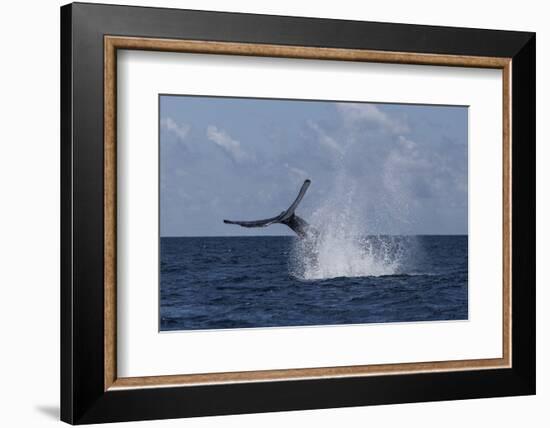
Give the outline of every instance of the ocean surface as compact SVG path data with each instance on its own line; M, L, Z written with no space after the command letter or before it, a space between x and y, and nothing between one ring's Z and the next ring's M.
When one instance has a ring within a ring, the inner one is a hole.
M464 320L468 318L468 236L377 236L365 237L350 244L329 243L322 248L306 246L295 237L285 236L262 236L258 237L161 237L160 294L160 327L161 331L292 326L404 322L447 320Z

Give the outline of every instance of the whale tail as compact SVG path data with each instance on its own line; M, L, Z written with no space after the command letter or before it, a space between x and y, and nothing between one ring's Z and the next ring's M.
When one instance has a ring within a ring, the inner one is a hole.
M314 232L314 229L304 220L295 214L295 210L303 198L312 180L306 179L303 184L295 200L286 211L281 212L278 216L262 220L242 221L222 220L227 224L233 224L248 228L263 227L278 223L286 225L294 231L298 236L303 238Z

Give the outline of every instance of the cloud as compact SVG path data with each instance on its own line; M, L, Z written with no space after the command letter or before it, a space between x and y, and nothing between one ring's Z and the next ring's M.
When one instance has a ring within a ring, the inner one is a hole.
M347 122L356 123L361 123L361 122L373 124L393 134L399 134L409 132L409 127L405 122L396 117L392 117L380 109L375 105L371 104L357 103L337 103L337 109Z
M187 124L179 124L169 117L165 118L162 118L160 124L162 129L164 129L172 133L182 140L185 140L190 130L191 126Z
M316 133L318 138L318 142L322 145L330 149L339 153L339 154L343 154L344 150L338 143L334 138L329 135L315 122L310 120L307 123L310 128Z
M228 154L230 155L233 160L239 163L248 161L252 159L252 157L244 151L242 147L240 142L232 138L227 132L212 125L207 126L207 138L221 148Z
M285 163L284 166L288 169L290 173L294 174L299 179L303 180L309 177L309 174L305 171L301 169L288 164L289 163Z
M399 143L406 149L408 150L412 150L416 148L417 146L417 144L413 141L401 135L398 138Z

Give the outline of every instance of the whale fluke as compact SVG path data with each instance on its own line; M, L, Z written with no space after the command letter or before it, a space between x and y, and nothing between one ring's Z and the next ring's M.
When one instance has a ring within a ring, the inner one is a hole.
M296 198L287 210L282 212L278 216L262 220L242 221L222 220L227 224L233 224L248 228L261 227L266 227L270 225L279 223L286 225L294 231L299 237L304 238L317 233L315 229L311 226L303 219L295 214L295 210L303 198L312 180L306 179L303 184Z

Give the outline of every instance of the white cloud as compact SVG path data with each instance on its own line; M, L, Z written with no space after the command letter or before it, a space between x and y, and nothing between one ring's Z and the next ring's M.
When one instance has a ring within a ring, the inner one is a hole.
M388 132L396 134L405 133L409 131L407 124L403 121L397 118L391 116L381 110L375 105L371 104L353 103L338 103L337 106L338 111L343 115L344 119L353 122L363 122L376 124Z
M213 142L221 148L228 154L237 162L244 162L250 160L252 157L245 152L242 147L240 142L232 138L227 132L212 125L207 126L207 138Z
M161 128L165 129L170 132L174 133L176 136L182 140L185 140L190 130L190 125L186 124L179 124L169 117L161 119L160 124Z
M341 154L344 154L344 149L340 146L336 140L325 132L318 124L313 121L308 121L308 126L313 130L314 130L318 137L318 142L322 145Z
M287 163L284 164L284 165L289 171L290 172L302 180L308 178L308 173L301 169L290 165Z
M404 147L409 150L412 150L416 148L417 144L413 141L401 135L398 138L399 143Z

